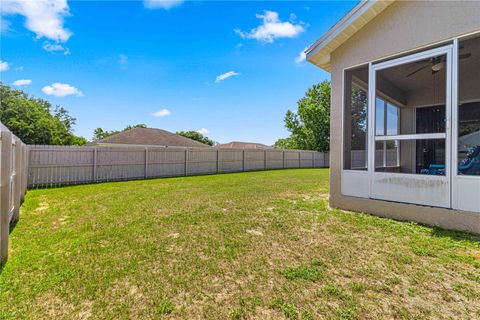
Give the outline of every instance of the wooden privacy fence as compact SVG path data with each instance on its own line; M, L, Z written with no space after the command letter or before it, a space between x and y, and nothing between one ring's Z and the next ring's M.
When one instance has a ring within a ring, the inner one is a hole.
M0 264L6 263L8 256L8 243L10 230L10 226L19 219L19 211L25 195L27 186L27 147L20 139L15 136L0 122Z
M178 148L170 147L99 147L29 146L28 187L44 187L97 182L183 176L288 168L313 168L328 167L328 153L309 151L269 149L265 150L253 149Z

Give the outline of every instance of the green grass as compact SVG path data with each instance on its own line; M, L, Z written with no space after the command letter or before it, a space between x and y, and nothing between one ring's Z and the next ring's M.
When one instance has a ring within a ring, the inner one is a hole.
M313 266L305 265L300 265L302 266L295 267L291 267L284 269L281 273L284 277L290 280L297 279L302 279L312 281L316 281L320 279L321 277L321 271L317 268Z
M157 313L160 314L167 314L171 313L174 309L174 306L172 302L167 298L160 301L159 305L157 307Z
M21 211L21 219L11 233L10 260L0 272L0 319L286 319L411 319L480 318L480 238L466 233L454 232L328 208L328 169L303 169L108 183L29 191Z

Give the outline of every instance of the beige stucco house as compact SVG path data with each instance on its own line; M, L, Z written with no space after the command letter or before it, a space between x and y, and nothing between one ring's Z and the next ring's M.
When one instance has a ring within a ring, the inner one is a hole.
M465 2L421 1L366 1L360 3L307 50L307 61L331 73L332 82L331 113L331 191L330 200L331 206L404 220L410 220L451 229L467 230L480 234L480 1Z

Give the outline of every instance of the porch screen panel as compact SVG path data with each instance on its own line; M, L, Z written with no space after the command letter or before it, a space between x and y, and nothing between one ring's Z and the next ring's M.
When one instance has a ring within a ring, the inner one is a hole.
M447 55L443 54L378 70L375 75L376 89L375 118L376 127L375 132L375 171L414 174L437 175L445 175L446 171L446 86Z
M353 170L361 170L366 171L368 160L367 152L368 128L367 118L368 102L368 65L345 71L344 95L344 146L343 151L344 169Z
M458 86L459 99L458 122L458 165L457 172L459 175L480 176L480 36L478 36L472 38L463 40L459 42L459 72L458 77L459 81Z

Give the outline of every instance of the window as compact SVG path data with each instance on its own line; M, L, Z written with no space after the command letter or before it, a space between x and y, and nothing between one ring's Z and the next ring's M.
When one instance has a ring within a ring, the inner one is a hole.
M386 125L386 129L387 135L397 135L399 134L398 125L399 112L399 108L393 104L387 103L387 110Z
M376 125L375 132L375 136L386 136L397 135L399 132L398 128L399 108L391 103L390 103L378 97L377 96L375 106L375 121ZM399 141L393 140L376 141L375 146L376 146L375 157L375 166L377 171L385 171L378 168L394 167L398 166L399 152Z
M375 111L376 129L376 133L374 133L378 136L382 136L385 135L385 101L381 99L377 98L376 101L375 105L376 109Z
M348 70L345 73L344 130L344 169L357 170L367 170L367 146L368 130L367 121L368 99L368 65L357 68Z
M477 34L477 37L464 40L459 42L459 71L458 80L459 98L458 121L458 166L457 173L460 175L480 176L480 61L479 57L480 53L480 38Z

